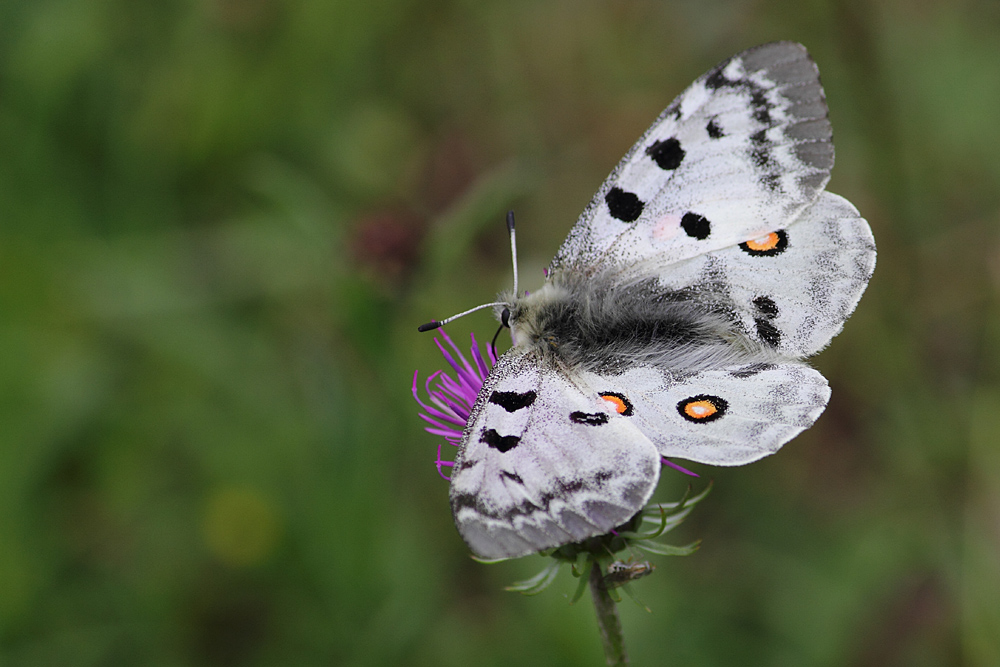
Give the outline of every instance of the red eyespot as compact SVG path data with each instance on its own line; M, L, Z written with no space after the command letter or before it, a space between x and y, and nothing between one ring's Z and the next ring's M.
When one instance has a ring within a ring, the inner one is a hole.
M627 417L633 414L633 407L629 400L622 394L611 392L605 392L600 394L601 398L607 401L613 405L617 413Z
M778 230L754 239L749 240L738 245L743 251L752 256L774 256L780 254L786 250L788 246L788 238L787 233L783 230Z
M749 249L755 251L766 251L774 249L779 244L779 236L775 231L765 236L755 239L747 241L746 244Z
M678 412L689 421L697 423L706 423L722 417L728 408L728 403L720 397L707 395L698 395L680 401L677 406Z

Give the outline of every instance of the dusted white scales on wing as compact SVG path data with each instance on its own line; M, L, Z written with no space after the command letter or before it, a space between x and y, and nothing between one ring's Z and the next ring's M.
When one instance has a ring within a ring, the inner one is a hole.
M827 107L815 64L801 45L779 41L739 53L698 79L667 108L607 178L553 259L545 285L531 293L502 295L494 306L501 323L510 328L514 345L489 373L468 416L454 466L450 499L458 531L476 555L492 559L519 556L603 535L630 520L649 499L658 481L661 456L723 466L743 465L772 454L818 419L831 395L826 379L802 361L826 346L854 310L874 270L876 251L869 225L847 200L824 191L834 157Z
M613 267L626 267L655 255L664 265L738 243L787 226L819 195L828 180L833 161L832 135L816 66L802 45L779 41L740 53L700 78L674 101L631 149L601 187L554 258L550 269L594 272Z
M474 553L488 559L515 557L606 533L635 515L649 499L658 481L660 465L658 451L630 420L616 412L613 405L575 383L534 354L513 349L499 360L478 398L465 433L453 471L450 497L456 526Z
M584 374L589 383L621 394L632 406L635 424L656 446L662 456L681 458L707 464L727 466L744 465L774 453L783 445L815 422L826 406L830 393L827 381L820 373L800 363L767 363L763 362L690 373L673 373L667 369L638 365L616 375Z

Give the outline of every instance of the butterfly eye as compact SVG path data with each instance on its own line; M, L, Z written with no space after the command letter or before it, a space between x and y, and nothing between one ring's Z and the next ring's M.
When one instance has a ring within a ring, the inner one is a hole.
M723 416L728 408L728 403L720 397L707 395L699 395L680 401L677 406L678 412L686 419L691 422L702 423L710 422Z
M504 307L501 313L501 324L505 327L510 328L510 311L508 307Z
M611 392L605 392L600 394L601 398L612 404L618 414L625 416L631 416L633 412L633 407L629 400L622 394Z

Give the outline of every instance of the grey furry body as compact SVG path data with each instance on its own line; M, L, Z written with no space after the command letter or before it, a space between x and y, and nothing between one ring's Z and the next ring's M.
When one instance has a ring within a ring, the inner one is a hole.
M596 372L614 372L637 364L654 366L678 372L693 372L748 363L769 363L783 360L781 355L748 338L742 331L733 311L717 298L689 290L665 292L654 278L623 284L604 274L586 277L577 272L553 272L540 290L520 298L505 293L498 298L510 308L509 320L515 347L527 346L570 367L577 367Z

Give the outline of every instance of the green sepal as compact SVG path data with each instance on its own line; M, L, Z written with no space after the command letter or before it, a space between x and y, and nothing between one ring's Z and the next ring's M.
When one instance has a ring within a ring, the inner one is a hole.
M561 563L554 559L550 564L537 575L529 579L515 583L505 587L505 591L518 592L524 595L532 596L540 593L550 586L557 576Z
M639 549L660 555L669 556L687 556L697 551L700 546L700 540L691 544L681 547L648 541L634 543L633 546Z
M589 581L589 576L580 576L577 588L572 597L569 604L575 604L582 596L588 585Z
M494 564L510 560L509 558L486 559L477 556L473 554L470 554L470 558L482 564Z

